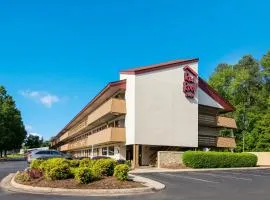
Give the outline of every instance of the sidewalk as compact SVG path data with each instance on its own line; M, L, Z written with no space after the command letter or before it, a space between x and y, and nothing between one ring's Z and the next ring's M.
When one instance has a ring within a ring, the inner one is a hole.
M212 171L233 170L245 170L262 169L270 169L270 166L265 166L260 167L250 167L232 168L213 168L195 169L190 168L186 169L176 169L158 168L140 168L132 170L128 173L132 174L136 174L151 173L171 172L182 172L199 171Z

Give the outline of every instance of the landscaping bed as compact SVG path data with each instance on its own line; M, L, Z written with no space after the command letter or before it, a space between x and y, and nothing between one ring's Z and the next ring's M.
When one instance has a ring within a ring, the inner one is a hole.
M127 164L120 163L115 160L111 159L103 159L93 160L89 159L77 160L69 160L61 158L53 158L46 160L35 160L31 162L30 168L22 172L20 172L16 175L15 180L17 183L36 187L64 188L67 189L120 189L141 188L146 187L142 184L128 179L128 175L129 167Z
M107 177L100 180L95 181L87 184L81 184L77 182L77 181L73 179L58 180L52 181L44 179L46 178L33 179L29 181L23 181L16 179L15 178L16 182L22 184L37 187L45 187L56 188L77 189L122 189L137 188L146 187L140 183L135 182L131 180L121 181L118 180L114 177Z

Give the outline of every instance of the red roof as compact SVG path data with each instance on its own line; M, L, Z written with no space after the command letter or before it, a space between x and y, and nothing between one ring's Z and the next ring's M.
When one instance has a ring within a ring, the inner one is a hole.
M179 65L179 64L183 65L184 64L189 64L191 63L198 62L199 59L198 58L194 58L192 59L174 60L175 61L165 62L163 63L146 66L136 68L120 71L120 74L141 74L149 72L161 70L175 67Z
M188 59L176 60L152 65L135 68L126 70L120 71L121 74L133 74L131 75L141 74L149 72L161 70L175 67L179 65L189 64L192 63L197 62L200 60L197 58L191 58L193 59ZM229 112L235 110L233 106L226 100L215 90L205 81L201 78L199 76L199 88L200 88L223 107L225 111ZM190 70L194 75L198 74L194 71L188 66L186 66L186 69Z

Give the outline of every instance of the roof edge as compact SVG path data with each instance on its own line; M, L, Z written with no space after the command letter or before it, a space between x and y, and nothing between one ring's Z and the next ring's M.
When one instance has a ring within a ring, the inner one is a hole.
M163 63L146 66L125 70L120 71L120 74L124 74L133 75L142 74L154 71L157 71L174 67L180 64L187 64L197 62L199 61L199 58L192 58L194 59L177 60L166 62Z
M216 101L223 107L225 111L230 112L235 111L235 107L228 101L224 98L214 89L204 80L200 77L199 78L199 88L201 89L212 98Z
M126 79L124 79L122 80L110 82L91 100L86 106L84 106L82 110L74 116L72 120L70 121L69 122L55 137L59 137L72 122L78 117L92 104L103 94L111 87L118 86L123 89L127 88L126 87Z

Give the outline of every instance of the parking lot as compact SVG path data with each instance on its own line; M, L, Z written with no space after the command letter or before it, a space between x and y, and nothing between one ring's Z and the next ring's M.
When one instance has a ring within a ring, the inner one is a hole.
M31 194L22 194L0 190L0 199L7 200L33 200L37 199L46 200L71 200L100 199L126 199L124 200L132 199L140 200L144 199L149 200L157 200L161 199L166 200L226 200L230 199L241 200L270 200L270 169L253 169L251 170L235 170L192 172L180 172L168 173L170 172L139 174L142 176L164 183L166 186L165 190L151 194L145 195L110 197L76 197L54 196ZM0 180L9 173L19 170L23 170L27 166L26 162L0 162Z
M165 192L160 192L158 198L159 199L189 199L187 200L196 199L204 199L213 200L218 199L222 200L233 199L243 200L260 199L270 199L270 192L269 188L270 184L270 169L262 169L258 170L239 170L215 171L193 172L169 173L159 173L145 174L144 176L148 177L163 183L167 186Z

